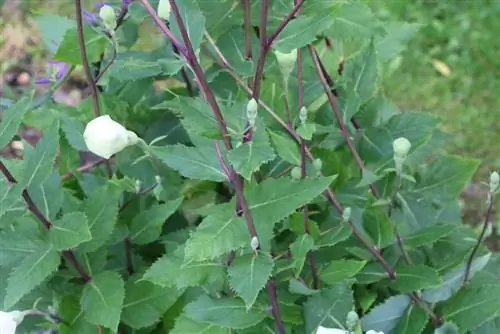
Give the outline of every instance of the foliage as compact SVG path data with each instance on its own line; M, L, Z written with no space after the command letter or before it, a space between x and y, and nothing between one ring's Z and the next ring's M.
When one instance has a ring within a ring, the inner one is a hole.
M56 16L37 14L41 34L57 60L86 67L99 89L75 107L62 106L46 98L22 97L2 113L0 141L4 147L14 138L22 123L38 124L44 136L35 146L25 143L24 160L1 160L4 177L0 184L0 304L4 310L37 309L44 319L22 323L23 331L42 326L54 327L63 333L139 333L314 333L321 327L393 333L438 333L456 325L459 331L494 333L500 320L497 274L488 263L495 260L471 229L461 224L457 197L479 165L479 161L446 154L439 146L444 143L438 119L426 113L397 111L380 90L384 66L401 51L415 27L403 22L382 22L362 3L319 1L208 1L172 1L169 25L159 18L147 0L122 3L116 31L108 32L98 19L91 25ZM78 152L86 149L83 131L87 123L101 113L109 115L143 139L109 159L78 170ZM162 46L148 52L133 47L142 40L133 32L150 19L161 29ZM298 51L291 75L283 78L280 54ZM393 141L402 136L412 142L409 152L394 152ZM84 36L90 65L83 61L78 36ZM64 30L48 22L63 22ZM352 310L360 317L353 324ZM257 111L249 100L258 101Z

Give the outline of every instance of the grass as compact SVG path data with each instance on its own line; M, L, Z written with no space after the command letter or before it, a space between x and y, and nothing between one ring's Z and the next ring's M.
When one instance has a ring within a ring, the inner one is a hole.
M445 130L454 134L450 148L454 153L481 159L483 163L478 177L483 178L492 170L500 166L500 60L498 52L500 48L500 22L497 18L500 14L500 2L495 0L484 0L468 1L456 0L440 1L366 0L377 16L385 20L399 20L419 23L423 25L419 32L413 38L400 58L393 62L392 69L384 79L386 94L403 110L419 110L433 113L441 117ZM448 77L441 75L433 66L432 60L442 61L450 67L452 73Z

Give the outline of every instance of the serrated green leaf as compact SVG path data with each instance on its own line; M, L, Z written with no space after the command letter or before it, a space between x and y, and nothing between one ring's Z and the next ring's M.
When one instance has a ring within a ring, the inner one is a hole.
M429 319L429 317L425 311L425 310L418 306L411 304L407 309L404 315L399 322L397 326L394 330L394 334L402 334L411 333L420 334L424 329Z
M421 230L414 234L404 238L404 243L406 247L415 248L424 245L429 245L435 242L440 239L445 237L451 233L458 228L458 225L446 224L438 224L429 227L425 229Z
M354 306L353 293L351 289L352 281L348 281L346 280L338 283L327 289L323 289L318 293L309 298L304 305L305 329L306 333L311 334L315 333L319 326L330 328L344 328L344 324L348 313L352 310Z
M248 310L252 307L260 291L263 289L271 275L274 266L274 262L271 256L267 253L259 252L257 255L253 254L246 254L235 258L228 270L229 280L230 287L243 299Z
M196 1L192 0L188 0L177 3L181 18L184 24L193 48L195 50L199 49L201 42L203 38L203 34L205 30L205 18ZM182 41L183 37L177 24L177 20L170 20L170 27L173 33L177 38L178 40Z
M351 236L352 232L350 228L345 224L339 224L325 233L320 237L319 241L316 242L316 248L325 247L331 247L341 242L347 240Z
M377 89L378 71L377 57L374 44L372 41L368 46L363 49L356 57L346 62L342 77L342 83L348 95L359 97L361 104L365 103L371 99L375 94ZM356 112L350 112L350 115L346 115L346 119L350 119Z
M53 225L50 231L50 238L54 246L59 250L64 250L74 248L85 241L89 241L92 237L89 230L87 218L83 212L74 212L70 213L64 214L62 218L55 221L53 221Z
M125 294L124 282L118 273L109 271L105 271L93 276L91 281L86 284L83 290L80 303L86 320L96 325L100 325L116 332L119 322Z
M349 260L343 259L339 260L330 262L328 266L323 269L320 274L320 279L328 284L335 284L343 280L354 277L366 264L366 261Z
M11 140L16 134L26 111L28 111L32 100L31 96L25 96L14 104L7 108L2 110L2 116L0 124L0 148L4 148Z
M64 133L64 135L70 145L75 149L81 151L88 151L88 150L83 137L83 133L85 128L83 123L79 120L74 117L69 116L65 114L61 114L61 128Z
M443 315L447 320L457 324L462 331L469 331L474 329L483 323L494 318L500 314L500 298L498 298L500 291L500 286L484 286L486 287L471 289L463 289L453 296L443 304L441 310Z
M378 24L377 20L375 16L367 5L363 3L354 3L344 3L341 8L334 13L333 17L334 21L327 33L336 38L346 40L352 38L366 38L372 36L376 27Z
M215 299L206 295L203 295L195 301L188 304L185 309L186 316L198 322L224 327L236 329L244 329L257 324L263 320L266 316L265 311L257 308L252 308L248 310L243 302L236 299L226 298Z
M236 216L234 206L230 204L224 204L218 206L214 212L205 218L193 233L186 244L186 261L201 261L207 259L213 259L229 252L243 247L250 242L247 226L243 218Z
M282 134L268 130L272 143L279 157L285 161L293 165L300 165L300 155L299 148L296 142Z
M60 174L56 171L53 171L49 177L41 184L33 184L27 191L35 204L40 210L44 216L51 220L55 220L61 208L63 200L63 191Z
M424 172L421 179L417 184L413 191L418 193L422 196L443 200L457 198L460 193L476 171L479 165L479 161L472 159L465 159L460 157L450 156L441 156L429 163Z
M18 211L22 214L26 210L26 206L21 196L23 190L21 185L17 184L9 184L6 178L2 177L0 180L0 218L9 213L9 212Z
M333 19L331 15L325 15L312 17L308 17L303 15L289 22L278 37L273 46L281 52L288 53L295 49L297 49L313 42L318 34L329 28L333 23Z
M384 24L384 30L388 33L384 36L377 36L375 39L375 44L377 53L382 61L389 61L401 51L406 46L406 42L419 30L420 24L416 23L398 22L388 22Z
M368 284L378 282L384 279L388 278L387 274L385 270L381 264L377 262L373 262L365 266L356 276L356 280L361 284Z
M310 288L301 281L297 279L293 278L289 280L289 284L288 288L290 292L291 293L309 296L317 293L321 291L319 290L315 290Z
M121 318L123 322L134 329L138 329L151 326L160 321L162 316L178 299L184 291L173 288L162 287L146 281L129 280L125 286L125 296Z
M268 179L258 184L251 184L245 187L244 195L248 202L250 211L252 215L261 247L266 251L267 250L269 241L272 237L272 231L275 223L291 214L294 210L305 205L321 194L333 181L336 177L322 177L313 179L305 179L298 181L283 178L281 179Z
M423 299L428 302L433 303L446 300L450 298L455 292L459 290L462 285L463 280L466 267L465 263L464 265L459 266L454 269L443 275L442 284L434 288L423 291ZM490 259L492 252L485 255L475 259L472 263L470 271L470 278L474 277L474 274L484 268Z
M390 332L397 326L400 320L405 314L407 307L410 305L411 301L410 297L403 295L398 295L389 298L379 305L374 308L367 314L361 318L361 321L363 328L369 328L375 331Z
M304 234L297 238L290 246L290 250L292 253L295 271L295 278L299 277L301 273L308 254L314 247L314 239L308 234Z
M404 293L408 293L437 286L442 283L442 279L439 275L434 269L422 264L417 265L407 266L397 269L397 274L395 282L394 280L395 288L399 291Z
M60 323L58 330L60 334L71 334L75 333L84 334L95 334L96 329L96 325L89 322L85 320L80 304L80 296L78 295L68 294L63 297L60 303L58 311L65 321Z
M231 334L232 330L227 328L225 328L211 324L204 323L195 321L183 314L176 319L175 326L169 333L174 334L197 334L201 333L206 334Z
M118 213L118 199L120 195L120 190L109 184L103 187L96 188L85 202L84 207L84 211L88 221L88 225L93 239L84 243L77 248L84 252L91 252L96 250L106 242L110 236L114 228Z
M54 59L74 65L81 65L82 61L77 34L77 27L73 28L69 28L65 33L53 57ZM101 55L110 43L103 34L96 31L88 26L84 26L84 36L88 60L91 62L99 61Z
M35 232L30 230L24 231L7 231L0 232L0 266L6 266L13 263L21 261L22 259L35 253L38 253L40 249L44 248L44 240Z
M45 45L51 54L55 53L58 47L62 41L65 34L69 29L76 27L76 22L65 17L60 16L51 14L43 13L45 14L35 14L34 17L38 30L40 33L43 41Z
M60 263L60 257L56 249L51 245L46 245L34 253L25 257L19 265L13 270L9 276L6 288L6 294L4 300L4 309L9 309L13 306L23 297L47 279L50 275L56 271Z
M394 229L391 221L388 216L387 209L383 207L371 207L366 209L363 213L363 225L364 229L372 240L374 245L381 249L386 247L394 242Z
M158 146L149 147L148 150L150 152L171 168L177 171L182 175L189 178L200 180L207 180L211 181L222 182L226 180L226 176L222 170L221 165L214 147L204 147L200 148L194 147L189 147L182 145L174 145L170 146L156 147Z
M306 140L311 140L313 136L316 129L316 127L314 123L310 123L306 122L308 123L300 124L297 129L298 130L296 130L300 137Z
M163 223L179 208L184 198L179 198L174 200L153 206L147 210L140 212L132 221L130 225L130 239L136 244L146 244L155 241L160 236Z
M45 131L41 140L37 144L35 148L25 150L24 163L24 168L19 183L25 187L29 187L32 185L41 185L53 172L56 155L59 142L59 121L56 119L49 128Z
M258 141L252 140L239 146L228 152L228 159L233 166L237 173L244 177L246 180L250 180L254 172L258 171L261 165L274 159L275 155L273 150L267 141Z

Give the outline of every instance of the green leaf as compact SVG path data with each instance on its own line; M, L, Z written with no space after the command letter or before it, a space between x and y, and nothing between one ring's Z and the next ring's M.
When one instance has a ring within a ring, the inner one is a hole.
M399 322L397 326L394 330L394 334L402 334L411 333L420 334L424 329L429 319L429 317L425 311L425 310L418 306L411 304L407 309L404 315Z
M378 67L377 58L374 43L372 42L366 47L355 57L346 62L344 71L341 77L343 86L349 96L352 95L360 98L359 102L362 104L370 100L375 94L377 89L378 73ZM345 118L350 119L355 113L355 111Z
M125 294L124 282L118 273L109 271L104 271L92 277L92 280L85 285L81 299L81 306L84 312L85 319L90 322L96 325L100 325L110 329L116 332L119 322Z
M85 202L83 210L88 220L88 225L93 239L79 246L79 250L86 252L93 252L105 243L109 238L114 228L118 213L118 199L120 195L120 191L112 185L108 184L102 187L96 188Z
M411 301L410 297L403 295L397 295L389 298L382 304L379 305L374 308L367 314L361 318L361 321L363 328L369 328L375 331L381 331L385 333L391 332L398 324L400 320L405 314L407 307L410 305Z
M332 15L325 15L321 16L309 17L302 15L291 21L290 21L279 35L274 44L273 47L280 51L280 52L287 53L311 43L315 40L317 35L330 27L333 23Z
M351 236L352 232L350 228L349 228L347 224L339 224L329 230L320 237L319 241L316 242L316 248L325 247L331 247L341 242L347 240Z
M50 231L50 238L55 247L59 250L71 249L86 241L89 241L92 237L88 225L87 218L84 213L80 212L66 213L60 220L53 221L53 225Z
M58 329L60 334L71 334L75 333L84 334L95 334L96 329L96 325L92 324L85 320L80 304L80 296L75 294L68 294L63 297L60 303L58 310L59 314L65 321L60 324Z
M373 244L379 248L382 249L394 242L394 231L393 224L388 216L386 207L373 207L373 206L366 209L363 213L363 226L365 230L373 241Z
M320 276L321 280L328 284L335 284L346 279L354 277L366 264L366 261L362 261L342 259L330 262L327 267L326 267L321 271Z
M419 231L414 234L404 238L404 243L406 247L415 248L425 245L430 245L440 239L445 237L451 233L458 228L458 225L448 224L437 224Z
M56 249L50 245L45 245L45 246L32 254L25 257L19 265L13 270L9 276L6 288L6 294L4 300L4 310L10 309L13 306L23 297L47 279L50 275L56 271L60 263L60 257Z
M24 168L19 183L26 187L33 185L40 185L52 174L56 157L59 140L59 121L56 119L49 128L45 131L41 140L39 141L34 149L25 149L24 164L23 163Z
M125 296L121 318L123 322L134 329L138 329L151 326L160 321L162 316L178 299L184 291L173 288L162 287L146 281L129 280L125 286Z
M258 140L254 139L246 143L243 143L232 150L228 152L228 158L236 172L242 176L247 180L251 180L252 174L259 170L260 166L265 163L274 159L276 156L267 139L263 140Z
M241 297L245 303L247 310L251 309L260 291L263 289L271 275L274 266L274 262L271 256L267 253L259 252L257 255L253 254L246 254L235 258L228 270L229 282L231 288L235 291L237 295Z
M2 110L2 115L0 125L0 149L8 145L11 140L16 134L18 130L24 115L29 109L32 100L31 96L26 96L7 108Z
M34 184L28 188L28 192L36 206L39 208L43 215L51 220L55 220L59 213L63 202L63 191L60 174L56 171L52 171L51 175L41 184Z
M78 33L76 27L67 30L53 57L54 59L74 65L82 65L82 60L78 40ZM110 43L104 35L96 31L88 26L84 26L84 35L87 54L89 62L95 62L99 61L101 55Z
M198 5L195 0L185 0L177 4L180 14L181 18L184 23L187 32L192 45L193 49L196 50L200 47L201 42L203 38L203 34L205 30L205 18ZM183 37L177 24L177 20L170 20L170 26L173 33L177 38L178 40L182 41ZM171 15L173 18L173 12Z
M334 13L333 17L334 21L333 24L327 33L337 39L347 40L353 38L366 38L372 36L378 23L375 16L367 5L355 2L355 3L344 3L341 8Z
M232 333L231 329L224 328L216 325L198 322L193 320L186 316L183 314L177 318L175 323L175 327L168 333L173 334L200 334L198 333L207 334L230 334Z
M319 292L319 290L310 289L310 288L301 281L297 279L293 278L289 280L289 289L290 293L304 295L308 296L313 295Z
M407 266L397 269L397 273L396 280L394 281L396 290L404 293L408 293L437 286L442 283L442 279L434 269L422 264L419 265Z
M413 191L424 197L428 197L443 200L457 198L479 166L479 160L462 158L453 156L440 156L428 164L424 172L420 181Z
M215 299L206 295L203 295L195 301L188 304L185 309L186 316L198 322L224 327L236 329L244 329L257 324L263 320L267 315L264 310L256 308L252 308L248 310L243 302L236 299L226 298Z
M248 202L249 207L259 238L260 244L263 250L267 250L269 241L272 237L272 231L275 223L287 217L295 210L310 202L322 193L333 181L336 177L322 177L313 179L305 179L298 181L283 178L279 179L268 179L258 184L251 184L245 187L244 195Z
M311 334L315 333L319 326L330 328L343 328L347 314L352 310L354 306L353 293L351 289L352 282L347 280L338 283L327 289L323 289L317 294L310 297L304 305L305 331L306 333Z
M146 244L154 241L160 237L162 226L165 222L180 206L182 204L183 198L179 198L162 204L155 205L148 209L139 213L132 221L130 225L130 239L136 244Z
M186 261L199 261L216 258L233 250L239 249L250 243L250 239L246 224L243 218L236 216L233 202L217 206L214 212L205 218L193 233L186 244Z
M304 234L297 238L290 246L290 250L292 254L295 271L295 277L299 277L301 273L309 251L314 248L314 239L308 234Z
M35 232L30 230L20 231L15 230L11 231L7 230L0 233L0 267L8 265L20 261L24 258L33 254L38 253L40 249L44 248L44 240Z
M110 74L119 81L138 80L156 76L162 73L162 69L157 61L150 61L138 58L130 57L124 58L115 60L115 61L110 69Z
M388 278L387 274L384 268L381 264L377 262L373 262L365 266L356 276L357 281L361 284L368 284L378 282Z
M316 129L316 127L314 123L303 123L305 124L300 124L296 130L300 137L307 140L311 140L313 136Z
M431 289L425 290L423 294L423 299L428 302L433 303L446 300L450 298L453 294L461 288L464 276L466 264L459 266L445 274L443 277L441 285ZM475 273L483 269L486 265L491 257L491 252L485 255L475 259L472 263L470 271L470 278L472 278Z
M474 329L483 323L492 319L498 316L500 312L500 298L498 298L500 291L500 286L484 286L486 287L471 289L463 289L444 303L441 310L444 317L448 320L458 325L461 331L469 331Z
M61 129L63 130L65 137L70 145L75 149L81 151L88 151L88 150L83 137L84 128L84 124L79 120L74 117L71 117L65 114L61 114Z
M290 138L283 135L279 133L268 130L272 143L279 157L285 161L293 165L300 165L300 156L299 147L297 143Z
M76 22L65 17L60 16L51 14L43 13L45 14L35 14L34 16L37 27L41 35L43 41L46 47L47 47L51 54L54 54L62 41L67 31L72 28L76 27Z
M440 326L441 327L435 329L434 334L459 334L460 332L459 328L453 323L451 322L447 322ZM481 331L477 333L485 334L488 332L482 331ZM497 333L496 331L492 333Z
M149 147L148 150L150 152L171 168L177 171L184 176L192 179L222 182L226 180L226 176L222 170L221 165L214 147L208 147L208 146L200 148L194 147L189 147L182 145L174 145L172 146L154 147Z
M375 39L375 44L377 52L381 60L386 61L390 60L406 46L406 44L419 29L421 25L417 23L397 22L388 22L384 24L384 28L387 34L384 36L377 36Z
M26 205L21 196L23 190L21 185L17 184L10 184L4 176L0 180L0 195L1 193L0 202L0 218L9 213L14 212L18 212L21 214L26 211Z

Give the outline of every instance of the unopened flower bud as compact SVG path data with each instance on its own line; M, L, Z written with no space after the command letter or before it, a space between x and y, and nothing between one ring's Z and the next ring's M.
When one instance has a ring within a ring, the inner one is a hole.
M308 115L308 111L306 107L304 106L300 109L299 114L299 118L301 122L301 124L305 124L307 121Z
M155 175L155 182L159 184L160 184L162 180L161 176L157 175Z
M356 312L351 310L347 315L346 320L346 326L348 330L353 331L354 329L357 325L359 321L359 317L357 313Z
M15 311L8 312L0 311L0 333L5 334L15 334L16 332L16 328L23 320L27 312Z
M135 182L135 190L136 194L139 194L141 191L142 187L142 183L138 178Z
M294 68L297 58L297 49L293 49L290 53L283 53L276 50L274 51L282 74L285 80L288 80L289 77Z
M313 166L317 171L321 171L321 170L323 166L322 160L318 158L316 158L313 162Z
M351 214L351 209L350 207L346 207L344 210L343 215L342 213L342 218L344 222L348 222L350 220Z
M255 125L255 121L257 117L258 111L258 105L257 101L253 98L247 103L246 112L247 110L247 118L249 123L251 127L254 127Z
M84 140L89 151L108 160L113 155L121 151L127 147L138 143L141 139L133 132L128 130L119 123L115 121L108 115L103 115L94 119L87 124L83 134Z
M103 21L104 24L108 30L114 30L116 27L116 14L114 10L111 6L107 5L103 5L105 6L102 6L99 12L99 15Z
M157 12L159 17L163 19L168 21L170 16L171 8L169 0L160 0L157 8Z
M251 240L251 247L254 252L256 252L259 247L259 241L257 237L255 236L253 236Z
M296 180L300 180L302 175L301 174L301 168L297 166L295 166L291 171L291 175L292 179Z
M365 333L368 334L384 334L384 332L382 331L379 332L374 330L369 330Z
M315 334L351 334L351 332L343 329L332 328L328 328L320 326L319 326Z
M499 173L495 171L490 174L490 180L489 185L490 189L490 193L494 193L498 188L500 184L500 177Z
M411 148L411 143L408 139L404 137L400 137L393 141L393 145L394 155L396 155L402 157L406 157L409 152Z

